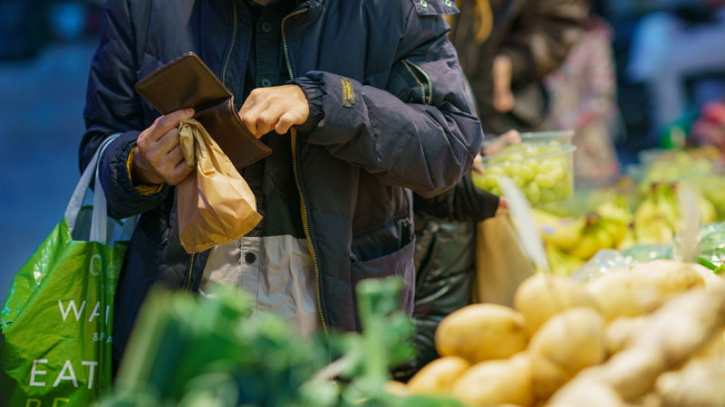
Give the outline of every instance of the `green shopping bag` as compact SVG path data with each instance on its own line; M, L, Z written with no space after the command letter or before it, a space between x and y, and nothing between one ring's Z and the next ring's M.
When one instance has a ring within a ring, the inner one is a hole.
M111 140L109 137L99 149L81 178L68 206L64 218L16 275L0 312L0 406L15 407L36 407L89 406L111 385L111 365L113 301L117 281L126 246L116 242L131 230L135 221L122 228L114 221L106 218L106 203L102 188L95 188L92 208L84 207L83 202L92 177L95 173L96 185L100 185L97 168L100 155Z

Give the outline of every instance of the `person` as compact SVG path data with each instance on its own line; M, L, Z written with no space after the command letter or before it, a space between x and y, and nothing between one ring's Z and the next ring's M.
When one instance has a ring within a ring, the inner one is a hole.
M107 197L109 214L117 219L141 214L121 269L114 309L114 360L119 361L140 307L152 284L175 290L199 291L204 280L227 282L250 290L258 312L274 312L294 324L299 332L309 335L361 328L355 310L355 284L362 279L399 275L407 284L401 296L404 309L412 311L414 241L411 191L429 198L453 187L471 167L484 137L472 101L465 91L465 82L442 15L457 12L456 6L445 0L301 0L175 1L173 6L151 1L108 0L100 44L91 64L85 115L87 129L80 146L80 165L82 169L104 138L120 132L100 159L100 180ZM241 171L254 193L263 222L247 237L196 255L188 255L180 246L174 186L190 174L179 152L177 122L195 115L189 108L161 116L134 92L134 83L189 50L197 53L234 95L242 122L274 151L271 156Z
M562 63L569 49L581 34L588 15L588 4L586 0L551 1L547 0L457 0L461 14L446 17L452 26L450 38L459 53L462 67L470 85L484 129L489 134L503 135L489 145L485 154L494 154L506 146L521 142L519 130L531 130L542 123L545 111L542 101L543 77ZM475 256L476 223L507 212L507 202L476 188L471 182L469 174L453 191L433 199L416 198L416 287L413 317L416 328L412 343L417 351L414 360L395 371L396 379L405 381L437 356L434 341L435 329L445 316L469 304L473 278L476 269Z
M459 53L462 68L471 85L476 100L478 113L487 134L502 134L512 129L522 132L537 130L544 121L546 113L546 97L543 86L543 79L561 65L570 49L581 36L589 15L589 1L584 0L460 0L456 2L462 13L449 17L452 27L450 38Z
M571 50L561 67L546 77L545 83L550 99L550 106L546 121L543 127L550 130L571 129L576 133L572 141L577 148L574 152L574 170L577 180L589 185L608 185L620 175L620 167L614 145L615 134L623 128L616 100L616 74L612 52L612 32L606 22L592 14L587 29Z

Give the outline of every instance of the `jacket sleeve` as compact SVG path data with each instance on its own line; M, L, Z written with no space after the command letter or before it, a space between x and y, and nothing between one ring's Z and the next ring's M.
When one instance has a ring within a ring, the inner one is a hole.
M534 0L527 3L511 30L511 34L503 44L499 52L510 57L513 64L513 85L525 85L542 80L545 76L560 66L566 57L569 50L581 36L584 31L589 14L589 0Z
M405 34L398 47L398 55L386 90L380 89L328 72L313 71L294 81L302 87L310 101L311 115L319 115L317 125L305 138L307 143L325 147L333 156L359 166L382 179L390 185L406 187L423 196L434 196L455 185L471 166L484 138L480 123L475 116L473 104L465 90L465 81L453 47L446 38L448 28L441 16L420 16L411 8L405 26Z
M473 183L471 174L467 173L456 186L433 198L424 198L414 194L414 210L416 214L449 221L466 222L472 221L479 222L493 217L498 209L499 197L477 187Z
M110 135L120 133L119 137L108 146L100 160L99 166L101 183L107 198L109 215L119 219L139 214L154 208L161 202L168 192L169 186L164 186L161 191L150 196L142 195L133 187L127 165L129 155L136 142L137 137L144 127L141 103L134 89L136 78L136 41L130 4L127 0L108 0L105 7L100 43L93 58L90 70L84 114L86 131L81 142L79 153L79 164L82 172L103 140Z

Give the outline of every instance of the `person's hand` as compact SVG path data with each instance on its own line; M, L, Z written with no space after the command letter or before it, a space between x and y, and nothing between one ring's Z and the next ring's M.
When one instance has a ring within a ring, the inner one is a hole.
M274 87L254 89L244 103L239 113L240 118L247 128L255 137L259 138L273 130L280 134L286 134L293 125L301 125L307 121L309 114L309 103L301 87L294 84Z
M507 147L514 145L520 144L522 141L520 133L516 130L509 130L509 131L492 140L491 142L485 143L482 153L485 155L492 155L500 152Z
M137 148L133 159L132 178L135 184L156 185L163 182L173 185L177 185L192 172L193 168L188 166L184 160L179 141L178 123L182 120L191 118L195 114L193 109L177 110L167 115L158 117L152 125L141 133L137 140Z
M494 216L497 217L507 215L509 212L509 205L508 200L504 197L500 197L499 200L499 204Z
M515 100L511 89L511 85L513 72L513 64L509 56L504 55L500 55L494 58L492 73L493 77L493 105L496 110L503 113L507 113L513 109Z

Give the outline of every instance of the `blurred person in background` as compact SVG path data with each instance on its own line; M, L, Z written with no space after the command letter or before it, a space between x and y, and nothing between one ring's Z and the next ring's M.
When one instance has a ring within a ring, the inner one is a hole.
M569 50L582 35L589 15L589 0L458 0L457 4L462 13L447 19L453 28L449 37L458 51L462 68L469 81L476 100L479 117L485 118L484 131L489 134L502 134L510 130L529 131L540 128L546 115L546 97L543 85L544 78L562 64Z
M461 14L446 17L453 28L449 37L457 49L461 65L469 81L484 129L488 134L503 135L496 142L489 144L484 154L493 154L507 146L521 142L518 130L534 130L542 124L546 110L543 80L545 76L560 66L572 45L581 37L589 14L589 3L585 0L489 0L458 0L456 4L461 9ZM434 199L424 200L419 197L414 200L416 240L416 291L413 317L416 325L416 332L413 340L417 354L413 364L397 372L396 379L405 380L438 356L434 342L435 330L443 317L471 303L472 283L475 271L475 246L476 223L506 212L507 202L483 191L473 185L467 186L471 173L453 190ZM463 206L457 202L468 202L473 205Z
M577 148L574 153L575 174L578 180L590 184L605 184L615 179L619 174L620 168L613 142L615 133L623 128L616 100L617 81L612 49L612 30L604 20L593 15L587 23L587 29L571 50L561 67L546 78L545 83L550 99L549 113L544 128L550 130L570 129L575 131L574 143Z
M708 74L716 74L725 75L725 0L682 0L670 2L671 11L660 11L649 14L640 21L633 37L627 74L632 81L644 83L648 89L652 106L651 116L654 122L655 130L660 131L663 127L680 119L687 113L689 106L685 82L699 75Z

